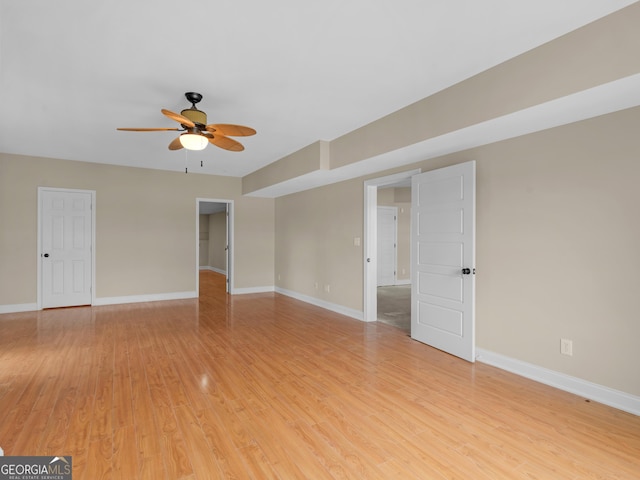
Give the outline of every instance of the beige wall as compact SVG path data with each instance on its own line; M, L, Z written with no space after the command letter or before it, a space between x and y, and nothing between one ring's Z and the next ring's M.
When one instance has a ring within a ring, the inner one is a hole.
M362 311L362 246L354 247L354 237L362 238L363 221L362 206L363 185L359 180L328 187L315 189L301 194L276 199L276 224L277 240L275 253L277 285L283 288Z
M640 120L640 107L468 152L465 158L478 158L477 279L478 345L493 351L637 395L640 391L640 350L635 342L640 336L637 305L640 231L637 209L640 204L640 189L636 186L640 173L640 138L637 131ZM573 339L574 357L559 355L559 338Z
M273 285L274 201L270 199L247 199L240 197L240 180L236 178L180 173L0 154L0 306L36 303L37 251L37 188L41 186L96 190L96 294L97 298L160 294L195 291L196 254L196 198L214 198L234 200L235 210L236 255L234 288L253 288Z
M470 160L477 160L477 239L476 314L478 347L636 395L640 395L640 350L636 344L640 334L637 305L640 229L638 219L640 164L640 107L407 166L404 170L421 167L424 171ZM363 178L276 199L276 271L280 278L278 286L361 311L363 299L363 248L353 246L352 237L363 235ZM559 355L560 337L574 340L574 356ZM315 281L332 285L331 293L314 291ZM366 178L388 175L389 171Z

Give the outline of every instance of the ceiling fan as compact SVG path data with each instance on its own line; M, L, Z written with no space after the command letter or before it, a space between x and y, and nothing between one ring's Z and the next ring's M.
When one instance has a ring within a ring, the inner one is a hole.
M195 105L201 101L202 95L195 92L186 92L185 97L193 106L183 110L178 114L165 109L161 109L162 113L169 118L180 123L182 128L117 128L117 130L124 131L184 131L167 146L171 150L176 150L184 148L188 150L202 150L210 143L218 147L231 151L243 151L245 146L228 136L250 136L256 133L254 129L249 127L231 124L207 124L207 118L206 113L197 109Z

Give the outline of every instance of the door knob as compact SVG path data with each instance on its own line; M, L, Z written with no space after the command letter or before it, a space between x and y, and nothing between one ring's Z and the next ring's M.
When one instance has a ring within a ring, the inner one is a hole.
M46 258L50 257L49 256L48 252L47 254L46 252L43 256Z
M471 273L471 270L468 268L463 268L462 270L462 274L467 275Z

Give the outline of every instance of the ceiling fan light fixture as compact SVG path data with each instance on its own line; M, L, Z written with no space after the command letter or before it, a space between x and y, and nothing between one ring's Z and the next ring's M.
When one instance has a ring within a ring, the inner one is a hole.
M183 133L180 137L180 142L183 147L188 150L202 150L207 147L208 142L208 138L203 135L199 134L189 133Z

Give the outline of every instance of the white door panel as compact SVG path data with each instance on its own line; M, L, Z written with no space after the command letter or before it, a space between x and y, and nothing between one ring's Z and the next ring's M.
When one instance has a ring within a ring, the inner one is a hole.
M419 282L418 293L423 296L437 297L439 299L448 300L456 302L462 302L463 292L462 293L463 283L459 275L450 275L435 273L423 272L419 272Z
M396 285L397 254L397 207L380 206L377 210L377 286Z
M440 333L452 335L458 337L463 336L463 317L460 311L453 309L449 309L431 304L425 303L421 303L418 307L418 323L429 328L440 331Z
M92 193L62 190L42 190L40 194L41 208L41 279L42 308L62 307L91 304L92 296L91 290L92 276Z
M418 232L421 234L432 234L434 238L443 237L448 234L461 234L463 231L463 224L464 220L462 211L458 209L446 210L438 211L424 211L418 218Z
M463 249L461 243L447 242L424 242L419 245L418 257L419 255L419 262L423 265L430 265L433 267L441 266L450 268L452 266L463 268Z
M475 361L474 281L475 253L475 161L449 167L413 176L412 181L412 307L411 337L466 360Z

